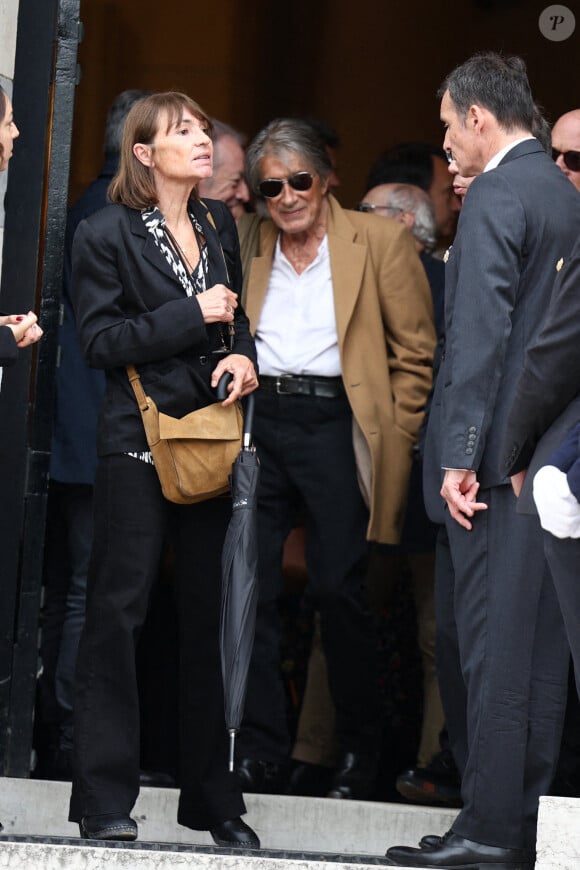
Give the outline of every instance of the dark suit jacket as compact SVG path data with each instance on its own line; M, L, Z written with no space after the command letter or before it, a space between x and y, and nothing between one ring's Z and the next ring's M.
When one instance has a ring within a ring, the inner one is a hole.
M18 354L18 348L12 330L6 326L2 326L0 329L0 366L7 366L12 364L16 361Z
M105 377L103 372L88 366L80 347L71 296L72 270L72 248L74 236L79 222L107 205L107 190L116 171L118 160L117 155L108 155L98 176L68 211L65 238L63 273L62 321L59 333L59 363L56 370L56 385L50 467L51 479L66 483L93 484L97 460L96 439L98 414L105 388Z
M137 211L120 205L111 205L80 223L73 246L73 298L81 346L90 365L106 370L106 392L99 419L98 455L147 449L143 426L133 391L128 380L125 367L131 363L137 366L145 390L163 412L178 417L216 400L210 386L211 372L219 360L212 352L220 347L218 324L205 325L196 297L188 298ZM236 293L242 287L238 237L233 219L225 203L207 200L217 228L217 234L208 220L206 205L193 199L190 204L203 229L208 246L208 286L218 283L228 284ZM236 310L234 352L246 355L255 362L255 349L244 313L240 305Z
M433 520L443 522L443 503L439 495L442 467L475 470L482 488L507 483L502 446L507 418L524 360L525 351L538 334L550 299L559 259L568 257L580 229L580 196L534 138L515 146L494 170L482 174L472 183L461 212L455 244L451 247L446 269L446 349L437 381L427 434L425 491L428 510Z
M580 417L580 236L569 257L565 258L555 280L552 297L540 335L527 351L523 370L518 380L508 418L503 448L504 470L509 475L528 468L528 474L518 504L518 511L526 513L535 512L532 494L533 475L548 459Z
M566 473L569 487L576 500L580 502L580 423L577 422L569 432L565 440L549 458L550 463L562 471Z

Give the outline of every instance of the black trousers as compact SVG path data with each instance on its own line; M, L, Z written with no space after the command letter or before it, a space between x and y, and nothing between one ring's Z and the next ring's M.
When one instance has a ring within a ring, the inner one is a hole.
M566 699L569 656L555 590L544 558L541 531L537 517L516 514L516 500L509 485L479 491L478 500L488 503L488 510L475 515L472 532L464 529L447 515L446 536L438 540L436 577L437 658L441 690L451 745L462 776L463 808L452 827L461 836L486 844L517 848L534 848L539 795L548 794L558 758Z
M135 660L136 647L165 540L169 538L173 549L176 603L179 621L179 780L181 788L177 821L200 831L246 812L236 775L228 773L228 751L218 639L221 583L220 576L221 547L232 505L229 499L217 499L189 506L173 505L163 498L154 467L127 456L108 456L100 461L96 479L94 541L89 572L86 621L80 643L76 676L74 738L74 777L69 819L75 821L86 815L131 811L139 791L139 708Z
M305 519L305 554L311 589L320 618L323 647L327 657L330 690L336 709L337 734L340 750L364 753L376 751L379 731L376 668L376 643L372 619L367 605L365 583L368 550L366 540L368 513L358 488L352 442L352 414L346 397L322 398L307 396L281 396L259 389L256 398L255 438L261 465L259 500L259 567L260 589L256 634L243 725L238 741L238 755L273 762L285 761L290 751L285 695L280 670L280 623L278 600L283 587L282 556L284 542L300 509Z
M580 697L580 539L559 539L544 530L543 534L544 548L553 579L561 609L567 637L573 660L577 692Z

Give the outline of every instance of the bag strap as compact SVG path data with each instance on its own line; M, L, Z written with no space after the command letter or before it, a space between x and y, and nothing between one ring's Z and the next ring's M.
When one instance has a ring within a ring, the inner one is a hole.
M149 407L149 403L141 383L139 374L134 365L128 365L126 368L128 378L132 386L141 412L146 411Z

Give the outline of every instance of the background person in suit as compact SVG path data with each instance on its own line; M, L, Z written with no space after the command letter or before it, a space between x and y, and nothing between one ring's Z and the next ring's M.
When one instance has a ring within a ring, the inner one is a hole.
M214 153L214 162L213 175L209 178L201 180L199 186L199 195L203 198L207 197L225 202L237 223L246 212L246 207L250 201L250 193L244 175L244 151L245 137L229 125L216 119L212 119L212 134Z
M343 210L327 189L332 166L323 142L307 122L282 118L262 130L247 150L247 175L251 189L264 199L271 219L262 223L257 248L247 278L246 306L256 338L261 375L256 400L255 438L261 463L259 502L259 550L260 604L243 728L238 739L240 773L245 777L257 763L284 764L290 749L280 668L278 597L282 586L282 547L299 509L304 513L307 570L320 619L331 692L336 711L339 760L328 796L339 798L365 798L373 786L380 739L376 678L376 653L371 620L364 593L368 539L396 543L400 534L413 445L430 384L434 334L429 288L410 234L395 222ZM357 462L362 473L370 516L357 481ZM358 430L356 450L353 446L353 422Z
M557 164L576 189L580 191L580 109L574 109L559 117L553 127L552 133L553 147L552 155Z
M394 847L386 852L392 866L437 867L511 863L532 868L539 796L548 792L558 755L567 681L567 656L557 602L545 564L537 518L517 515L515 497L501 468L505 423L526 349L539 332L551 293L556 262L570 251L580 229L580 201L531 132L535 106L522 60L485 52L466 61L448 76L440 91L441 117L446 129L444 148L452 153L462 177L476 176L463 203L456 238L446 266L446 351L437 380L428 427L426 451L426 496L432 520L445 523L449 541L446 564L442 547L438 553L436 588L439 678L451 743L462 777L463 807L447 836L420 849Z
M179 823L197 830L208 830L218 845L260 847L256 834L239 818L246 811L237 777L227 771L228 748L218 641L223 540L231 512L231 500L221 497L190 505L176 505L164 499L148 447L139 409L125 369L130 364L137 366L144 388L162 412L179 417L216 400L212 389L226 371L233 375L226 404L256 389L255 348L238 296L241 280L238 238L230 211L217 200L207 206L197 198L196 183L212 174L211 126L207 114L187 95L170 92L147 96L131 108L124 127L120 166L108 192L114 204L82 221L73 244L73 299L81 346L90 365L106 370L106 391L99 418L98 463L94 499L94 535L88 579L87 612L78 654L74 703L74 775L69 817L85 838L135 840L138 826L129 816L139 791L139 708L135 663L136 643L144 621L163 546L167 538L173 546L176 603L179 616Z
M448 171L446 154L439 146L418 142L399 144L388 149L379 156L371 168L366 184L367 190L383 184L392 183L403 183L417 186L428 193L434 208L437 240L436 249L442 253L452 241L455 234L461 204L454 191Z
M578 316L580 300L580 237L570 256L558 264L553 294L542 331L526 355L525 366L518 381L506 429L504 454L506 471L511 474L515 489L519 497L518 510L528 513L536 510L532 498L541 503L547 522L542 522L544 529L544 547L559 599L575 669L577 689L580 681L580 599L578 595L580 567L578 534L574 522L577 513L578 477L580 466L578 459L578 422L580 414L580 320Z

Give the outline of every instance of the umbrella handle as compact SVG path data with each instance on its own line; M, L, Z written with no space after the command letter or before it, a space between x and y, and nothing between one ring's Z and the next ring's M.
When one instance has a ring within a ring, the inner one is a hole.
M216 392L217 397L220 402L226 399L228 395L227 388L231 380L233 380L233 375L229 372L224 372L220 378L217 385Z
M244 449L250 449L252 442L255 401L254 392L245 397L244 402L244 419L243 438L242 445ZM231 372L224 372L219 381L217 387L216 392L218 400L222 401L227 398L227 387L233 378Z
M255 394L253 392L245 397L244 408L244 419L243 440L242 445L244 449L249 449L251 446L253 438L253 428L255 404Z

